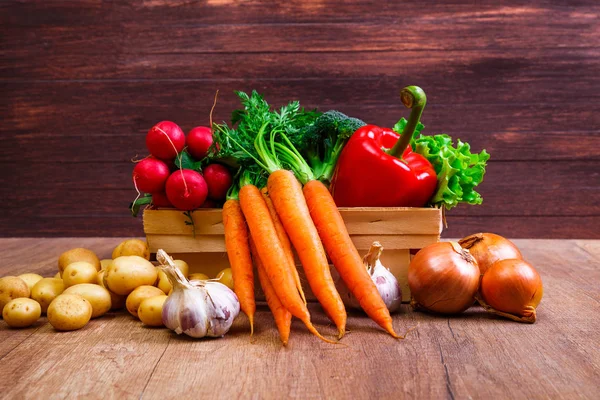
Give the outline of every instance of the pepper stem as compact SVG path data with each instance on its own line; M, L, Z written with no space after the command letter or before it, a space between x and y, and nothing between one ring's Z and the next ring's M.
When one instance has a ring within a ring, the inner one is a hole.
M409 144L413 136L426 104L426 96L423 90L417 86L407 86L400 93L402 102L406 107L412 109L406 125L399 139L394 146L388 153L396 158L400 158Z

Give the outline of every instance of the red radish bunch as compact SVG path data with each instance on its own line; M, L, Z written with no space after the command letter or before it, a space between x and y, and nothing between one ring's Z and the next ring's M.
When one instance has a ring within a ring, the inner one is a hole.
M207 197L208 189L206 182L200 173L187 169L182 169L172 173L168 179L166 185L166 194L169 202L179 209L187 211L198 208L203 204Z
M173 122L169 121L162 121L152 127L146 137L146 145L151 154L157 158L164 160L171 160L175 158L178 153L182 151L185 145L185 135L179 126Z
M167 197L166 192L156 192L152 194L152 204L153 204L157 207L173 207L173 206L170 202Z
M210 148L213 143L213 136L212 131L209 127L199 126L192 129L188 134L186 138L186 144L189 152L196 160L201 160L207 156Z
M137 191L151 194L152 204L157 207L174 207L181 210L187 211L199 208L214 208L219 207L225 199L232 182L232 176L227 167L214 163L208 165L204 168L203 173L197 171L200 167L200 161L206 158L213 143L212 130L208 127L198 126L189 131L187 137L176 123L169 121L161 121L150 129L146 136L146 145L151 155L137 163L134 168L132 178ZM184 154L186 161L182 161L181 154L185 149L190 156ZM145 198L146 203L140 201L139 205L150 203L148 194Z
M170 173L169 167L162 161L152 157L142 159L134 168L132 177L135 185L139 191L151 193L159 192L164 190L166 182L169 177Z
M232 176L229 170L224 166L220 164L210 164L204 168L204 177L208 186L208 198L219 201L224 201L226 197L227 192L231 186L232 182Z

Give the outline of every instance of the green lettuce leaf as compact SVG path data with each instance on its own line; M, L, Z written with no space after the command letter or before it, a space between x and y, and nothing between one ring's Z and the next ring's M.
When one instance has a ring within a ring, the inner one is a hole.
M444 207L449 210L461 203L477 205L482 203L482 197L474 188L481 183L484 177L487 162L491 156L484 150L478 154L471 153L469 144L458 140L455 147L451 137L445 134L430 136L421 135L411 141L411 146L415 152L422 155L434 166L438 179L438 187L430 200L430 204L437 207Z
M392 130L400 135L402 134L407 123L407 121L405 118L401 118L394 126ZM424 126L421 122L418 122L413 135L413 139L416 135L420 134Z
M445 134L430 136L421 134L424 125L419 122L410 143L413 151L425 157L433 166L438 178L438 185L436 191L428 203L439 208L444 207L449 210L461 203L477 205L482 203L482 197L474 188L483 181L487 162L491 156L484 150L478 154L471 153L469 144L458 140L455 147L451 137ZM394 132L401 134L407 123L407 119L401 118L393 128Z

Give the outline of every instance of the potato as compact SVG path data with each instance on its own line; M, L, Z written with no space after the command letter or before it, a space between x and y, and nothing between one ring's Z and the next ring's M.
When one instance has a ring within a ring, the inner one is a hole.
M62 279L62 275L61 272L57 272L54 276L54 278L61 279Z
M126 296L118 295L110 291L106 286L104 280L104 276L107 270L102 270L98 272L97 279L97 284L107 290L110 295L111 299L111 310L119 310L125 307Z
M145 285L138 287L129 294L126 301L126 308L134 317L138 318L138 309L140 305L143 300L148 298L157 296L164 295L164 292L160 289L156 287L152 286Z
M168 295L172 290L172 286L166 274L162 271L158 269L158 281L156 286L160 288L164 293ZM174 260L175 265L182 273L186 277L188 277L189 269L189 265L185 261L181 260ZM198 275L204 277L206 277L201 279L208 279L208 277L202 273Z
M62 279L52 278L44 278L36 283L33 288L31 292L31 298L39 303L41 307L42 313L46 313L49 305L54 299L64 291L64 284Z
M172 286L167 276L163 271L159 270L158 271L158 282L157 287L163 291L164 293L168 295L172 289Z
M146 242L139 239L128 239L119 244L113 251L112 256L113 259L117 258L121 256L139 256L147 260L151 259L150 258L150 254L148 246Z
M14 299L23 297L28 298L30 295L30 290L26 282L22 279L18 277L14 276L6 276L0 279L0 312L5 305L9 302Z
M91 318L97 318L107 313L111 308L111 295L105 288L99 285L88 283L78 284L65 289L64 294L76 294L81 296L90 302L93 310Z
M27 298L17 298L8 302L3 309L2 316L7 325L14 328L22 328L29 327L39 319L41 315L41 306L34 300Z
M149 326L157 327L164 326L162 319L162 310L164 303L168 296L164 295L157 295L159 296L150 297L143 300L139 306L138 311L138 316L142 323Z
M187 277L189 274L189 266L185 261L181 260L174 260L174 263L177 268L183 273L183 275Z
M101 266L100 270L104 270L111 264L113 260L111 259L102 259L101 261L100 259Z
M93 265L87 262L75 262L68 265L63 272L63 281L66 288L79 284L88 283L95 283L97 279L97 275L98 271Z
M206 280L210 279L206 274L200 273L194 273L188 276L188 280Z
M217 278L219 282L230 288L232 290L234 289L233 282L232 272L231 268L225 268L217 274Z
M63 331L69 331L81 329L90 321L93 311L92 304L82 296L75 294L61 294L55 298L49 306L47 312L47 317L49 322L56 330Z
M17 276L20 278L26 283L30 290L31 290L36 283L43 278L41 275L33 273L27 273Z
M101 265L99 260L95 253L90 250L83 248L76 248L67 251L61 254L58 260L58 268L61 275L68 265L72 263L81 261L90 263L97 269L95 270L100 270Z
M112 264L107 269L104 278L106 286L110 291L120 295L128 295L136 288L140 286L147 285L151 286L155 284L158 276L156 267L146 259L138 256L122 256L113 260Z

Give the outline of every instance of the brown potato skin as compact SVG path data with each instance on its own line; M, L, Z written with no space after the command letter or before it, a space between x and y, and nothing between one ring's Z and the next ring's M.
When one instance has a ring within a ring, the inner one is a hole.
M111 299L111 310L119 310L125 308L126 296L116 294L110 291L107 287L105 283L104 276L107 270L102 270L98 272L97 279L97 284L107 290L110 295Z
M83 284L78 284L65 289L64 294L76 294L81 296L88 300L92 306L93 311L91 319L99 317L107 313L111 309L112 305L111 296L108 290L98 284L85 283Z
M138 316L141 321L146 325L154 327L159 327L164 326L162 319L162 309L165 302L168 296L164 295L159 295L153 297L147 298L142 301L138 309Z
M26 273L18 276L20 278L27 284L30 290L31 290L36 283L43 278L41 275L33 273Z
M57 331L71 331L80 329L86 326L90 320L93 312L93 308L89 301L80 295L72 294L61 294L55 298L49 306L47 312L48 321Z
M157 268L147 260L138 256L122 256L113 260L112 264L107 268L104 277L105 286L112 292L119 295L128 295L137 287L145 285L153 286L156 282L158 277Z
M148 298L164 295L164 292L160 289L156 287L152 286L145 285L137 288L130 293L127 298L126 303L126 307L130 314L138 319L138 310L142 301Z
M46 313L50 303L59 295L64 291L64 284L62 279L56 278L44 278L35 284L31 292L31 298L39 303L42 309L42 313Z
M113 250L112 257L113 259L117 258L121 256L133 256L131 255L139 256L147 260L151 259L150 258L150 252L147 244L145 241L138 239L129 239L122 242Z
M25 328L34 324L41 317L41 306L36 301L29 298L16 298L7 303L3 309L2 316L7 325L13 328Z
M7 276L0 278L0 313L5 305L14 299L19 298L25 297L26 298L30 297L30 290L26 282L22 279L16 276Z
M82 261L87 262L91 264L99 271L101 267L100 261L96 254L92 251L88 249L82 248L74 248L63 253L59 256L58 263L58 269L62 276L63 272L68 265L74 262Z
M67 288L75 285L87 283L92 283L96 282L98 272L95 267L91 264L87 262L75 262L68 265L63 272L62 277L66 289Z

